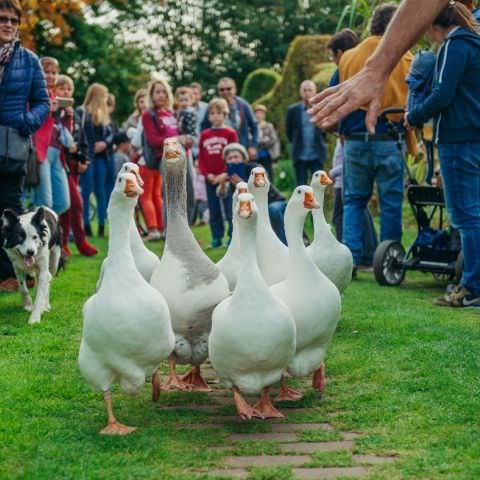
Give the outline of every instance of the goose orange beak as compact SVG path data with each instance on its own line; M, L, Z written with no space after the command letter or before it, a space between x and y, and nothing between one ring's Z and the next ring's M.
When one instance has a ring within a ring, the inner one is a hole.
M130 179L126 179L124 191L127 197L132 198L136 197L142 194L143 194L143 190L138 184L138 183Z
M265 187L266 182L265 181L265 174L261 172L257 173L255 173L254 179L254 183L255 187L260 187L258 188Z
M239 216L246 219L250 218L253 212L251 202L249 201L240 201L239 208Z
M333 180L325 173L321 173L320 176L320 184L323 186L327 186L332 184L333 182Z
M144 182L141 176L140 175L138 167L136 168L138 169L133 171L133 172L136 177L138 184L142 189L144 185Z
M303 202L304 207L311 210L312 209L316 209L320 208L320 206L316 201L314 194L311 192L305 192L304 197L304 204Z

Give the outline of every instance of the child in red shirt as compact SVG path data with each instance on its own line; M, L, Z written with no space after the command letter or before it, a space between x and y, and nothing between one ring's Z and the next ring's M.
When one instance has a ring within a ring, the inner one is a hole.
M207 114L212 127L200 132L198 166L201 173L206 179L207 198L210 214L210 226L212 234L211 248L221 248L225 231L224 220L222 213L221 203L222 203L225 216L229 226L228 233L230 240L232 233L232 193L221 199L216 194L217 186L225 182L228 177L226 164L223 158L223 149L230 143L238 142L238 136L236 131L226 126L225 121L229 114L228 104L222 99L214 99L209 103Z

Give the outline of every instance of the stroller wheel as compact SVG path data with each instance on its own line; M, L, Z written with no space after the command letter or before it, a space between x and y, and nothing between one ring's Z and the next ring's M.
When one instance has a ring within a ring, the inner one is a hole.
M376 281L381 285L388 286L394 286L398 285L404 280L405 274L405 270L403 263L405 256L405 250L399 241L387 240L380 243L375 252L373 262L373 268Z
M453 280L455 278L455 274L451 273L433 273L433 275L434 279L440 282L445 282Z

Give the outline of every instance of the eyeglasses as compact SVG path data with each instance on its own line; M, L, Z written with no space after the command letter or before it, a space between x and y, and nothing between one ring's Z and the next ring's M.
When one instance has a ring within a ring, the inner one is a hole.
M0 25L6 25L9 23L13 26L17 27L20 23L20 19L17 17L0 16Z
M220 92L231 91L233 87L222 87L224 88L219 88L219 90Z

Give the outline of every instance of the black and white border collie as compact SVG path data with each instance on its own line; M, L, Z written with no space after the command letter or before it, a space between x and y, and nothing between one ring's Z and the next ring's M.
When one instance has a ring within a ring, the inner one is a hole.
M45 207L40 207L33 211L20 215L9 209L4 210L1 220L1 231L2 245L12 263L18 281L24 309L31 313L28 323L32 324L40 322L42 312L50 310L49 292L51 280L56 274L59 267L61 256L61 229L59 225L57 215L51 210ZM33 305L26 284L27 275L37 278L38 286L36 298Z

